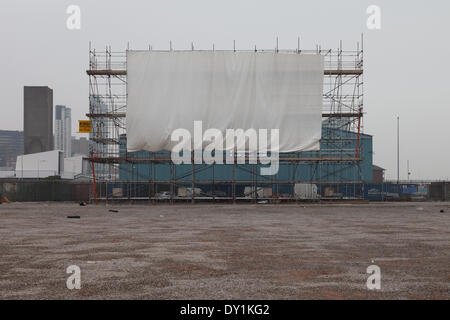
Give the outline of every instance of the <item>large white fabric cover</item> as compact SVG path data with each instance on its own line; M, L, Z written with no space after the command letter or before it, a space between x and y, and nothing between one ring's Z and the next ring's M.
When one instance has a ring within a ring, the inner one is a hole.
M194 121L203 120L203 132L211 128L217 128L225 134L225 129L279 129L279 152L288 152L318 150L321 136L321 121L323 86L323 57L319 55L312 55L289 53L200 51L180 52L127 51L127 151L147 150L152 151L171 150L178 142L171 142L171 134L176 129L183 128L189 130L193 136Z

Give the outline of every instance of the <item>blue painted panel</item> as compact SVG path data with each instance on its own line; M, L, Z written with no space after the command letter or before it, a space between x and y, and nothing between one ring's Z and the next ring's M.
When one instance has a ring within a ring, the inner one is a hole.
M372 182L373 176L373 151L372 136L366 135L361 135L360 144L360 154L363 160L359 165L341 163L323 164L319 165L313 162L309 164L304 163L297 166L287 163L281 163L279 171L275 179L280 180L321 181L363 181L367 183ZM307 152L301 153L301 157L317 157L321 156L340 157L355 157L356 149L356 134L335 129L323 128L323 136L334 136L333 141L326 143L322 143L320 152ZM162 164L133 164L126 163L120 165L120 180L125 181L135 180L142 181L157 180L170 181L170 165L166 163ZM239 165L235 172L235 181L246 181L253 180L252 171L259 174L261 165ZM214 180L232 180L232 165L214 165ZM195 180L199 181L212 180L213 170L211 166L203 165L196 165ZM192 165L178 165L175 169L178 180L187 181L191 179ZM125 137L121 137L120 153L123 158L126 153L126 142ZM149 153L141 151L133 153L133 157L147 157ZM337 146L342 149L341 153L336 154ZM290 155L286 154L279 157Z

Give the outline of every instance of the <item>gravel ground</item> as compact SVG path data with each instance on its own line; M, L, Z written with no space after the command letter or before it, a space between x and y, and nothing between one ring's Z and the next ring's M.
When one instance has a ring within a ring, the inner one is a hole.
M91 205L84 207L70 203L14 203L0 205L0 299L450 299L450 203L402 203L338 205L126 205ZM369 291L366 286L367 267L375 264L381 268L381 291ZM77 264L81 269L81 290L68 290L66 267ZM82 219L68 219L67 215L79 215ZM120 212L109 212L111 208Z

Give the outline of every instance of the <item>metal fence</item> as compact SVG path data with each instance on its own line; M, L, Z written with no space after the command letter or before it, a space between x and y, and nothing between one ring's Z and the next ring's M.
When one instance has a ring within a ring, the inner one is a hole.
M64 181L54 180L56 181L4 181L0 182L0 193L1 197L5 197L14 202L38 201L89 201L91 184L90 182L82 183L71 183Z
M350 201L354 200L379 201L450 201L450 182L441 182L417 184L399 183L368 184L358 183L281 183L277 184L265 183L249 184L245 182L227 183L194 183L196 184L169 181L164 183L145 182L141 181L125 182L97 182L95 190L91 182L73 182L58 180L24 180L0 180L0 197L5 197L14 202L37 201L96 201L137 201L141 200L153 202L198 201L209 201L234 202L238 201L257 202L261 201L275 203L294 201Z
M294 201L342 201L363 200L376 202L381 201L405 201L450 200L450 197L442 197L440 191L442 189L430 184L397 184L391 183L375 184L353 183L275 183L277 182L250 184L246 182L224 183L187 183L171 181L161 182L125 181L127 182L103 182L97 183L97 195L91 190L91 200L97 199L104 201L124 201L145 200L154 202L197 201L250 201L254 202L265 201L270 201L274 203Z

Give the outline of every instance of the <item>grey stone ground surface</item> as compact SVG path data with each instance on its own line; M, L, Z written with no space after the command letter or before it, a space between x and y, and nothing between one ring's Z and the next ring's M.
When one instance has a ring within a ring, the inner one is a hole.
M251 205L247 204L227 205L200 204L196 205L89 205L84 207L71 203L13 203L0 205L0 299L450 299L450 203L407 203L308 205ZM366 286L367 275L366 270L369 265L378 265L381 269L381 291L369 291ZM68 290L66 285L68 265L78 265L81 269L81 290ZM82 219L68 219L67 215L79 215ZM113 208L120 212L108 212Z

